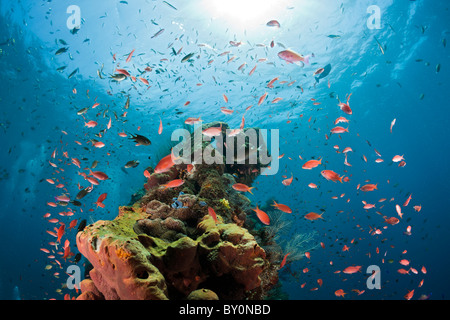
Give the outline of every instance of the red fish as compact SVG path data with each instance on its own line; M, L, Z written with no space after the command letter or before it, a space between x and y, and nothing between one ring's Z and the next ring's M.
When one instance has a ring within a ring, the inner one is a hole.
M254 194L250 191L255 187L249 187L246 185L241 183L237 183L233 185L232 188L237 191L246 192L250 192L248 193Z
M298 63L309 64L309 60L311 56L303 56L299 54L292 50L287 49L278 53L278 57L283 60L287 62L288 64L291 63Z
M289 186L292 182L293 180L293 176L291 176L291 178L286 179L282 181L282 184L286 186Z
M99 124L95 121L92 120L90 121L86 123L85 122L85 126L89 128L93 128L97 126Z
M279 210L286 213L292 213L291 207L290 209L287 205L275 203L277 202L275 200L274 203L272 206L276 207Z
M339 99L339 103L338 105L341 109L343 111L347 114L351 115L352 113L352 111L349 105L349 101L352 94L351 94L347 96L347 101L346 103L342 103Z
M343 289L339 289L335 291L335 295L338 297L343 297L344 299L345 294L348 294L346 293L345 293Z
M363 266L350 266L346 268L341 272L348 274L352 274L357 272L361 272L360 271L362 267Z
M271 27L275 27L279 28L280 27L280 23L276 20L270 20L266 25Z
M89 169L90 173L90 175L94 176L97 179L102 181L104 180L108 180L109 178L105 173L98 171L94 171L93 173L91 169Z
M217 216L213 208L209 207L208 208L208 214L212 217L216 224L217 224L218 220L217 221Z
M161 186L164 186L164 189L170 188L174 188L182 186L185 182L184 180L180 179L174 179L176 180L172 180L167 183Z
M101 194L97 200L97 202L95 203L97 206L98 207L104 208L106 206L103 203L103 202L106 198L107 197L107 193L102 193L104 194Z
M363 186L359 189L362 191L365 192L371 191L378 190L377 188L377 184L373 185L375 184L367 184Z
M331 129L331 133L338 134L342 133L349 132L348 129L349 128L344 128L339 126Z
M412 298L414 294L414 290L410 290L412 291L408 291L408 293L403 297L407 300L410 300Z
M175 165L174 161L175 161L178 159L173 156L173 153L172 153L161 159L155 168L154 172L157 173L163 173L168 171Z
M410 194L408 198L403 205L404 207L408 206L409 203L412 198L412 194Z
M261 96L258 101L258 106L262 104L266 98L268 94L267 92Z
M284 257L280 265L280 268L279 269L283 268L286 263L287 256L291 253L287 253Z
M131 59L135 50L134 48L129 54L126 60L127 64Z
M317 167L318 165L322 164L321 160L323 159L321 158L318 160L310 160L305 163L302 167L302 169L310 170Z
M161 134L163 130L163 126L161 118L160 119L160 123L158 131L158 134Z
M387 223L391 225L393 225L398 224L400 220L398 218L394 217L386 218L385 216L384 220L385 218L385 223Z
M312 212L307 214L306 213L305 218L312 221L316 220L320 218L320 219L324 219L322 217L323 213L319 215L319 214Z
M257 205L256 209L251 209L256 212L256 214L259 219L263 224L268 225L270 224L270 220L268 215L263 211L258 208L258 206Z
M57 231L57 242L60 243L61 241L62 236L64 235L65 229L65 224L61 224L61 225Z
M341 178L336 172L329 170L323 170L321 173L322 176L326 179L330 181L330 180L334 182L341 181L339 182L343 183L342 181L343 175Z

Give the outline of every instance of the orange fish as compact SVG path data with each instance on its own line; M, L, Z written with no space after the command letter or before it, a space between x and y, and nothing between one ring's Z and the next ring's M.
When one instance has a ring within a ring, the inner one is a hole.
M139 80L146 85L149 85L148 79L147 81L145 78L139 77Z
M95 121L92 120L90 121L86 123L85 122L85 126L89 128L93 128L97 126L98 123Z
M322 217L323 213L319 215L319 214L312 212L307 214L306 213L305 218L312 221L316 220L320 218L320 219L324 219Z
M286 179L282 181L282 184L286 186L289 186L292 182L293 180L293 176L291 176L291 178Z
M65 228L65 224L61 224L61 225L57 231L57 242L59 243L61 242L61 238L64 234Z
M70 229L74 228L77 224L78 220L76 219L75 219L71 221L69 225L69 229Z
M348 130L348 128L344 128L339 126L331 129L331 133L338 134L346 132L350 132Z
M179 187L183 185L185 181L181 179L174 179L176 180L172 180L167 183L161 186L164 186L164 189L170 188L174 188Z
M334 171L328 170L323 170L321 173L322 176L326 179L330 181L330 180L334 182L340 181L342 184L342 180L343 176L341 177L336 173Z
M107 197L107 193L105 193L101 194L98 198L98 199L95 203L97 206L98 207L104 208L106 206L103 203L103 202L106 198Z
M280 268L279 269L283 268L286 263L287 256L291 253L287 253L284 257L280 265Z
M256 212L256 214L259 219L263 224L268 225L270 224L270 220L268 215L263 211L258 208L258 206L257 205L256 209L251 209Z
M384 220L385 218L385 223L387 223L391 225L393 225L398 224L400 220L398 218L394 217L386 218L385 216Z
M249 193L254 194L250 191L255 187L249 187L246 185L241 183L237 183L233 185L232 188L237 191L246 192L251 192Z
M303 164L302 169L310 170L317 167L318 165L322 164L321 160L323 159L321 158L318 159L320 160L310 160Z
M408 206L411 199L412 199L412 195L411 193L403 205L404 207Z
M303 56L293 51L288 49L289 50L285 50L278 53L278 57L283 60L287 62L288 64L291 63L296 63L296 64L300 62L304 64L309 64L309 60L311 56Z
M311 183L307 186L313 189L317 189L318 187L316 184L312 183Z
M344 299L345 294L346 294L343 289L339 289L335 291L335 295L338 297L343 297Z
M208 214L212 217L216 224L218 222L216 213L215 212L213 208L209 207L208 208Z
M336 119L334 123L336 125L341 122L349 123L348 122L350 121L344 117L340 117Z
M200 117L198 118L189 117L189 118L185 120L185 124L187 124L192 125L201 121L202 121Z
M363 186L360 189L361 191L366 192L371 191L378 190L377 188L377 184L367 184Z
M414 290L410 290L412 291L408 291L408 293L403 297L407 300L410 300L412 298L414 294Z
M158 134L161 134L163 130L163 126L161 118L160 119L160 123L158 131Z
M172 153L161 159L155 168L154 172L157 173L163 173L169 171L172 166L174 166L175 163L173 162L177 160L173 155L173 153Z
M352 113L352 111L349 105L349 101L352 94L351 94L347 96L347 101L346 103L342 103L338 98L339 102L339 104L338 105L342 111L343 111L347 114L351 115Z
M275 200L274 203L272 206L276 207L279 210L286 213L292 213L291 207L290 209L287 205L275 203L277 202Z
M262 95L259 99L258 104L258 106L261 105L266 98L268 94L266 91L266 93Z
M131 59L135 50L134 48L129 54L126 60L127 64Z
M363 266L350 266L346 268L341 272L348 274L353 274L357 272L361 272L360 271L362 267Z
M393 157L392 161L395 162L399 162L403 160L404 160L404 155L400 156L401 155L397 155Z

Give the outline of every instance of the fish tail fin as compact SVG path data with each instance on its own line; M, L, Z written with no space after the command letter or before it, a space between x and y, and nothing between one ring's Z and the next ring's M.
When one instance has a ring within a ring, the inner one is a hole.
M339 177L339 181L342 183L343 183L342 178L343 180L344 176L340 176L342 177Z
M255 187L250 187L248 191L249 193L253 195L252 191L251 190Z

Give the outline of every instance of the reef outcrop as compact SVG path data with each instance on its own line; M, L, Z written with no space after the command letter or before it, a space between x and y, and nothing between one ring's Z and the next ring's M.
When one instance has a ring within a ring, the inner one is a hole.
M247 215L251 213L250 200L231 186L237 182L251 183L256 176L261 164L245 164L235 165L198 163L189 168L184 164L173 165L168 171L161 173L152 173L145 184L145 195L130 206L120 206L118 215L113 221L98 221L78 233L76 239L78 249L93 266L88 278L82 282L80 300L113 299L149 299L156 300L179 299L205 300L226 299L263 299L278 280L277 267L268 258L265 251L256 240L252 231L246 228ZM184 185L174 188L165 188L160 186L174 179L184 179ZM218 124L214 123L201 127L204 129ZM209 213L209 207L215 211L215 217ZM193 148L206 148L208 143Z

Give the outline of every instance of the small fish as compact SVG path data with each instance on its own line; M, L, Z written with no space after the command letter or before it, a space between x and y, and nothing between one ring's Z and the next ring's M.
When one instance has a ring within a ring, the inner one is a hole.
M241 183L237 183L232 186L232 187L234 190L242 192L250 192L248 193L252 194L254 194L250 191L255 188L253 187L249 187L246 185Z
M208 208L208 213L213 219L216 224L218 223L217 216L213 208L209 207Z
M111 79L116 82L120 82L126 79L127 77L126 75L122 74L118 73L120 74L115 74L110 76Z
M69 48L68 47L64 47L59 49L55 52L55 55L61 55L63 53L67 52Z
M131 134L132 137L129 138L133 140L137 143L137 146L146 146L151 145L151 141L147 138L141 135L136 134L136 135Z
M254 209L252 209L256 214L258 218L262 223L266 225L270 225L270 219L268 215L263 211L258 208L258 206Z
M130 62L131 59L135 50L134 48L129 54L126 60L126 63Z
M342 181L343 175L342 177L338 175L338 174L333 171L329 170L323 170L321 173L322 176L326 179L330 181L336 182L338 181L342 183L343 183Z
M266 25L271 27L275 27L280 28L280 23L276 20L270 20Z
M323 216L323 213L319 215L319 214L312 212L309 213L304 216L304 217L309 220L313 221L319 219L323 219L322 214Z
M162 185L164 188L165 189L170 188L174 188L182 186L185 182L184 180L180 179L174 179L176 180L172 180L167 183Z
M79 232L83 231L86 226L87 222L86 219L83 219L80 223L78 227L77 232Z
M160 29L159 31L154 34L151 38L152 39L162 34L165 30L166 29Z
M181 62L183 63L187 61L193 57L195 53L190 53L187 55L183 58L182 58Z
M127 162L124 167L127 168L135 168L140 164L139 160L133 160L128 162Z
M68 79L71 79L79 70L79 68L75 69L70 75L69 73Z
M97 206L98 207L104 208L106 206L103 203L103 202L106 198L107 197L107 193L104 193L100 195L95 203Z
M171 4L166 1L164 1L162 2L168 5L168 6L175 10L176 10L178 9Z
M290 209L287 205L276 203L276 201L274 201L274 204L272 206L276 207L279 210L286 213L292 213L291 207Z
M86 107L84 108L83 108L78 111L77 110L77 115L82 115L86 113L89 109L90 108Z
M77 196L76 194L76 199L79 200L80 200L86 196L86 195L92 191L92 188L91 187L87 187L78 192Z
M283 268L286 263L287 258L290 253L289 253L285 254L285 255L280 265L279 269Z

